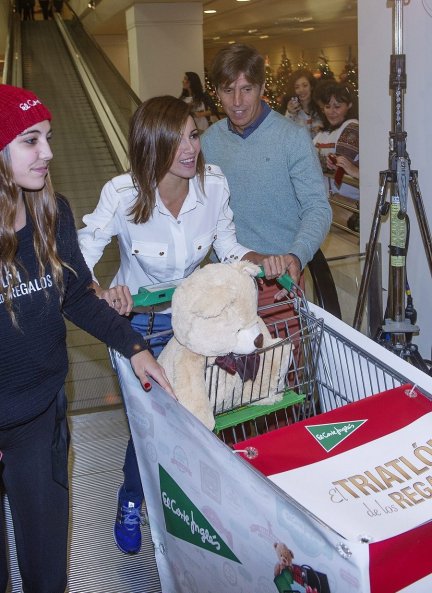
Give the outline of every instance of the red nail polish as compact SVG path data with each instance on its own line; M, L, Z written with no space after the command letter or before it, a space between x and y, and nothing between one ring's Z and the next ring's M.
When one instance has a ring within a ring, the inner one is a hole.
M152 386L150 382L146 382L144 385L144 390L147 392L151 390Z

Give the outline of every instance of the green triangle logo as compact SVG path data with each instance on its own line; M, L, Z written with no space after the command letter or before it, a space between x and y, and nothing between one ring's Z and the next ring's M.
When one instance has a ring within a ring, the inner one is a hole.
M162 504L167 532L181 539L206 550L241 564L240 562L209 522L161 465L159 465L160 491L161 489Z
M359 421L338 422L338 423L315 425L306 427L309 432L326 451L329 452L343 441L367 421L368 420L357 420Z

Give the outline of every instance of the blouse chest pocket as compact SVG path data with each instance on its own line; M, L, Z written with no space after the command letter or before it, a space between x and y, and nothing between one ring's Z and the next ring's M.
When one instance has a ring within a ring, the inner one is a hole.
M216 228L214 230L205 234L200 236L193 241L193 256L195 261L199 262L203 260L217 237Z
M138 241L132 241L131 251L132 256L136 258L142 268L148 273L153 273L164 270L167 266L168 256L168 244L160 242Z

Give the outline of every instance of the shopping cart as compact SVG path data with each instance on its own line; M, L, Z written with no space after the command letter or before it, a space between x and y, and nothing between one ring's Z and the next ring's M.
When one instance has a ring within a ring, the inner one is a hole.
M231 445L247 438L264 433L400 385L411 382L408 377L383 360L381 356L372 355L369 346L361 347L361 334L349 328L353 335L348 337L340 333L331 325L326 324L322 316L323 310L318 307L318 314L313 310L314 306L307 301L303 292L287 275L278 280L289 292L291 298L263 307L258 310L272 336L278 340L273 346L257 350L253 356L259 367L254 380L242 380L239 375L231 376L212 358L206 359L205 372L207 391L215 417L215 431L224 442ZM169 303L179 281L151 287L144 287L133 297L135 306L145 306L148 310L160 303ZM146 338L149 342L172 333L171 332L150 333ZM234 367L247 363L248 356L238 355L234 357ZM276 385L269 380L275 369L283 369ZM110 357L116 370L115 356ZM122 384L127 386L127 378L123 378Z
M315 380L323 325L323 321L311 314L304 293L289 276L285 275L278 279L279 284L288 291L291 297L266 307L261 307L258 311L274 341L271 346L257 350L253 355L232 355L234 366L252 363L257 366L254 379L244 380L237 374L233 376L222 369L215 358L207 358L205 367L206 387L216 420L215 431L225 443L233 443L252 435L257 434L300 420L316 413ZM144 307L150 312L157 305L170 302L179 281L150 287L142 287L133 298L135 307ZM171 334L166 332L150 333L145 337L151 347L152 341ZM111 352L111 361L117 373L116 353ZM121 384L128 385L127 377L122 377Z

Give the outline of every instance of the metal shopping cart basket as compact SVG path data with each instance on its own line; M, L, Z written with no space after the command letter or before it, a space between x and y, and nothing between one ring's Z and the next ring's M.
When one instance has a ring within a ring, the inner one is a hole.
M360 333L314 304L310 303L310 308L312 313L321 317L324 322L319 356L317 362L315 382L317 406L320 412L327 412L375 394L383 392L405 384L416 384L418 391L423 393L426 397L431 398L431 380L429 376Z
M260 308L259 312L271 337L271 345L258 350L252 355L232 355L231 362L235 367L253 366L253 378L242 378L234 371L235 376L224 369L216 358L207 358L205 368L206 384L216 421L215 431L225 442L230 443L300 420L316 413L315 398L315 379L323 322L309 311L308 303L303 292L286 274L278 280L280 285L287 289L292 297L277 303ZM133 297L135 306L151 307L157 304L170 301L178 281L173 286L165 284L158 287L144 287ZM149 334L146 338L150 341L159 338L167 332ZM116 371L115 356L111 352L111 360ZM122 385L127 385L127 378L123 378Z
M413 367L401 359L396 366L393 355L387 361L384 349L312 303L307 301L302 291L284 276L281 282L293 297L258 310L270 333L277 341L269 347L257 351L252 357L252 365L259 365L255 378L247 380L230 376L212 358L206 361L206 385L216 420L216 432L223 441L230 444L333 409L374 394L408 383L412 383ZM134 298L135 304L149 306L170 301L176 286L161 285L157 290L144 288ZM250 356L234 356L234 365L251 363ZM276 383L269 381L268 377L279 370L280 374ZM149 334L148 339L156 338L168 332ZM127 377L122 377L121 385L128 386ZM115 355L111 353L111 360L116 371ZM423 391L426 395L430 390L426 387Z

